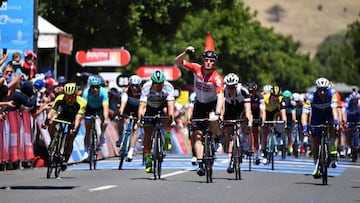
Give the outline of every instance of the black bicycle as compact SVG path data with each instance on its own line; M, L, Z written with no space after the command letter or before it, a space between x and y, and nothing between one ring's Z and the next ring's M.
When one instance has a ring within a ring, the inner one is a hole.
M120 160L118 169L121 170L125 158L127 157L129 149L130 149L131 139L132 138L134 125L135 125L137 121L137 117L132 116L134 115L127 116L129 115L120 115L119 117L123 118L127 118L128 120L125 127L123 131L120 139L119 154Z
M278 149L277 135L278 135L276 128L276 124L285 124L285 122L280 120L276 121L264 121L264 124L269 124L270 126L269 140L268 141L266 150L267 154L268 163L266 164L270 164L271 162L271 169L274 170L274 157L277 155Z
M161 177L162 163L165 156L164 151L164 126L162 122L165 120L169 121L169 117L167 116L163 116L159 113L154 116L145 116L142 118L146 121L151 121L151 122L155 127L152 133L151 140L153 152L152 155L152 170L154 177L155 181L157 179L161 179Z
M318 153L318 158L316 162L316 166L320 173L319 175L322 177L322 184L327 186L328 182L328 168L330 165L331 160L330 157L329 145L330 133L330 127L332 126L327 123L325 124L315 125L311 125L311 128L320 128L321 130L321 138Z
M243 156L244 150L243 143L241 139L242 130L241 129L241 123L248 121L245 119L234 119L232 120L224 120L223 123L224 127L231 126L233 131L232 134L232 153L230 162L230 166L235 173L235 179L237 180L241 180L241 164L243 161ZM248 163L251 164L251 158ZM249 166L249 170L251 170L251 166Z
M53 137L48 148L49 159L48 160L47 175L47 179L51 178L52 171L54 171L55 178L59 177L61 171L61 167L63 163L65 158L63 154L63 153L65 142L66 137L73 124L70 122L62 120L56 119L52 119L52 122L56 122L55 127L55 132Z
M360 132L359 133L360 123L352 122L348 122L349 127L347 128L353 128L353 133L350 140L351 160L352 162L356 162L358 158L358 154L360 150L359 149L359 144L360 136L359 138Z
M191 123L196 122L202 126L203 138L202 140L203 144L203 158L202 162L204 162L206 179L207 183L213 182L213 167L215 159L215 143L213 134L209 132L209 125L211 121L207 118L202 118L204 119L191 119ZM213 122L217 122L219 121L215 121Z
M94 115L88 116L87 116L84 118L90 120L90 130L88 139L89 153L89 164L90 170L96 170L97 158L98 144L98 140L97 125L97 119L100 117Z

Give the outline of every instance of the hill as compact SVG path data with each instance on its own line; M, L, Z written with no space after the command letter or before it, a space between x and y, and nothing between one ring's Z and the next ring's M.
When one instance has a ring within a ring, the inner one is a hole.
M360 0L243 0L244 4L250 7L251 12L258 12L256 17L264 27L273 27L274 31L286 35L292 35L294 40L300 41L301 45L300 51L304 53L309 53L312 55L316 54L317 47L327 36L341 32L346 30L348 25L359 19L360 6Z

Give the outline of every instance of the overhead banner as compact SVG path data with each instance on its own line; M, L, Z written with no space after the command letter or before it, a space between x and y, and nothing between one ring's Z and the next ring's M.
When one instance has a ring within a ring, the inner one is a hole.
M98 67L101 66L118 67L122 67L128 65L131 59L131 56L129 52L125 49L90 49L92 50L85 51L81 50L76 53L76 60L78 64L84 67L87 66L94 66Z
M181 77L181 73L180 69L176 66L158 66L153 65L149 66L141 66L137 68L136 73L139 76L143 79L146 80L150 79L151 75L153 71L158 70L163 71L164 74L166 79L170 81L174 81L177 80Z
M13 52L17 51L23 54L25 50L33 50L34 30L34 0L13 0L3 1L0 0L0 5L2 1L2 4L0 10L0 48L7 48L9 56L7 60L11 60L11 56Z

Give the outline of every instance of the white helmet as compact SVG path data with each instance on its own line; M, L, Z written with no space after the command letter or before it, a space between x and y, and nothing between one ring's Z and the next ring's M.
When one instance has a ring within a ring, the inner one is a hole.
M270 93L270 92L272 88L272 86L270 85L266 85L263 87L263 91L265 94Z
M316 87L319 88L324 87L328 88L330 84L329 80L325 78L318 78L315 83L316 83Z
M239 82L239 78L236 74L232 73L227 74L224 78L224 80L225 84L230 86L233 85L237 85Z
M140 85L142 81L140 77L136 75L132 75L129 79L129 84L132 85Z
M299 101L301 100L301 95L298 93L294 93L292 96L294 101L298 102Z

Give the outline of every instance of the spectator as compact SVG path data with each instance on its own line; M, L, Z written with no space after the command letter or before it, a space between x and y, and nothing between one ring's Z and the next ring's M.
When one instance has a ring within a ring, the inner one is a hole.
M9 62L13 67L15 71L15 73L21 73L21 53L19 52L13 52L12 56L12 60Z
M28 80L32 79L35 75L36 67L35 61L37 57L37 56L35 53L30 50L26 50L25 53L25 59L21 64L21 71L24 75L24 79L27 80Z

